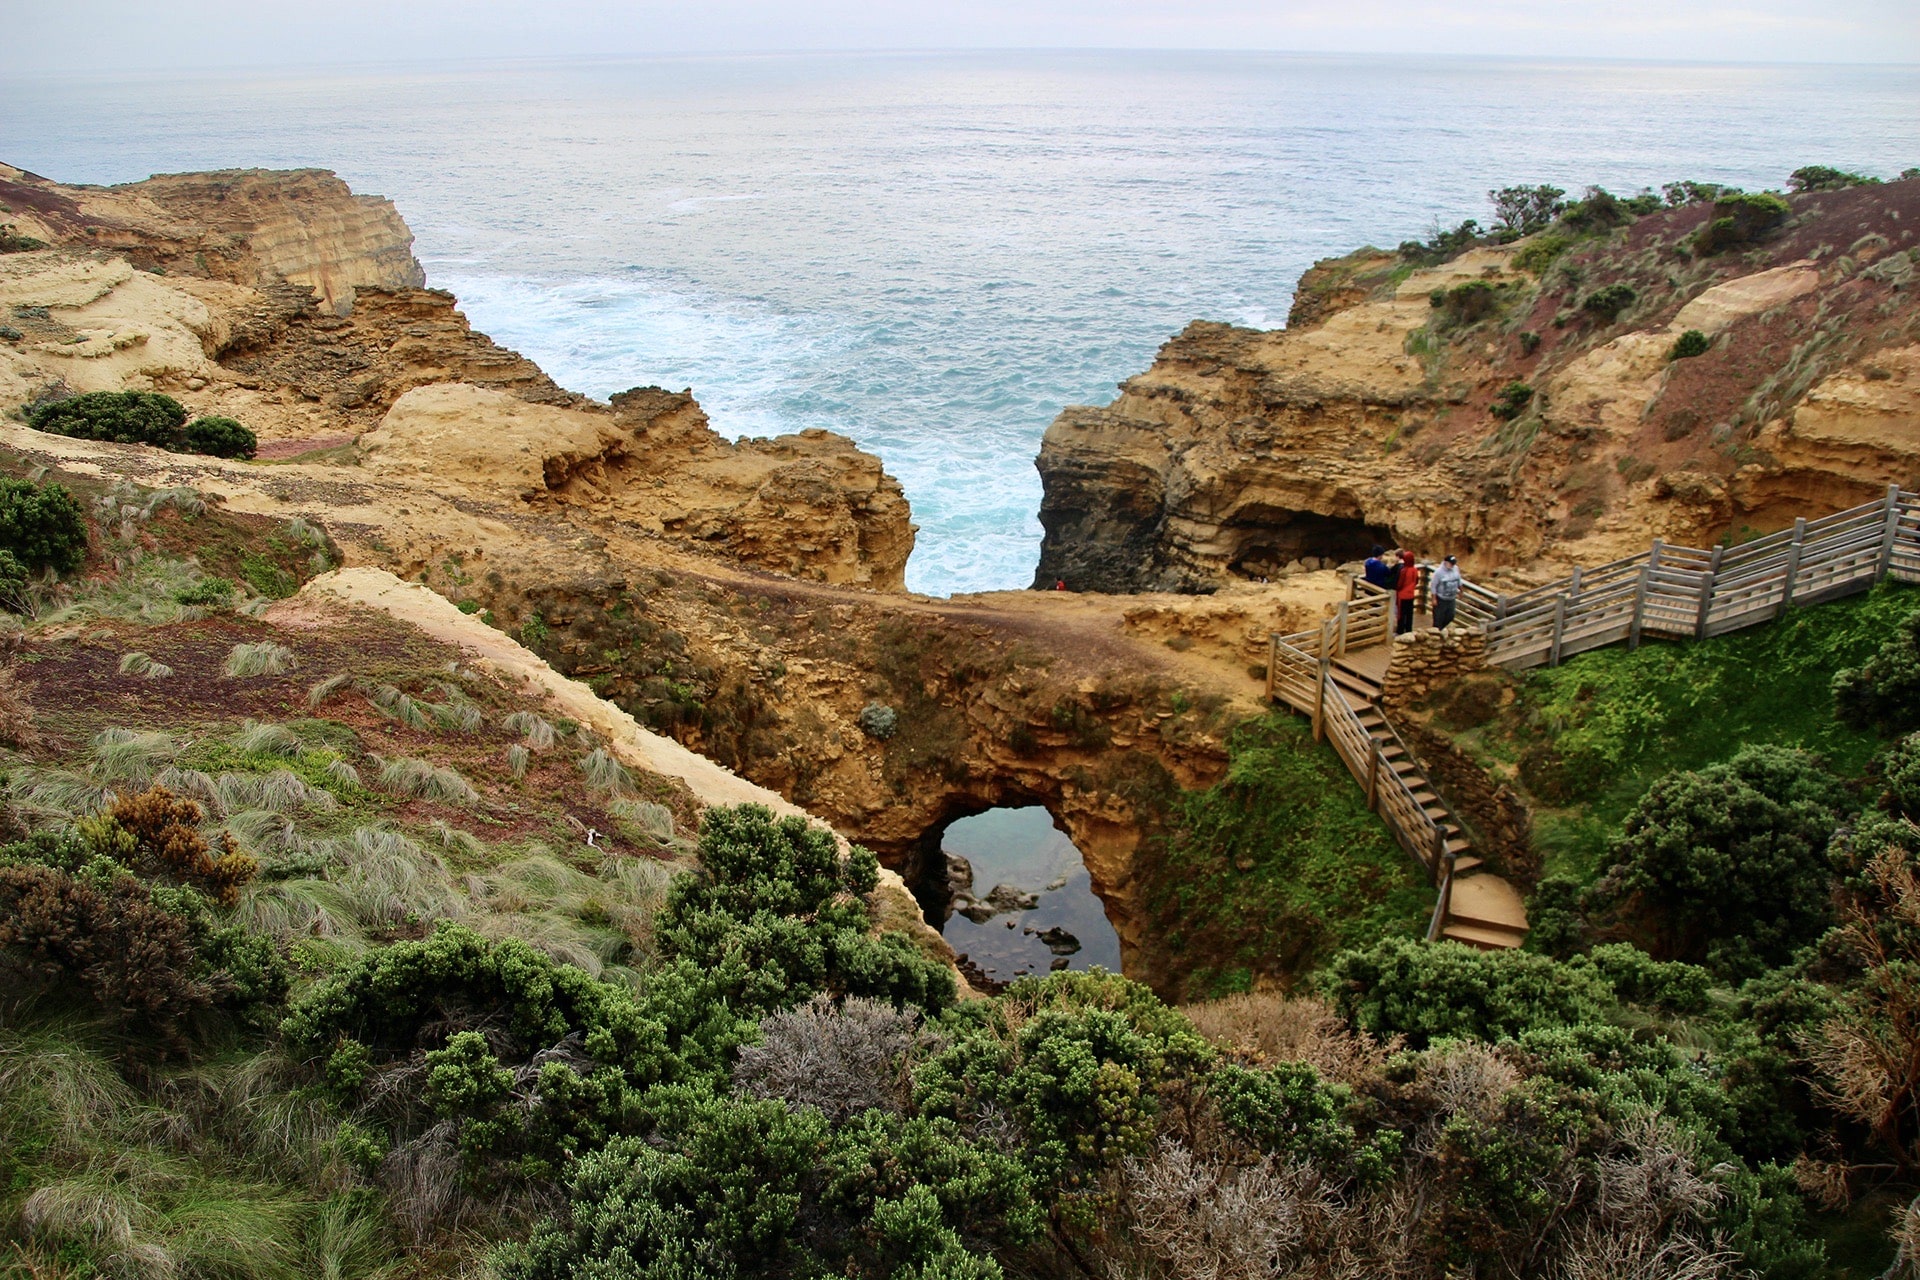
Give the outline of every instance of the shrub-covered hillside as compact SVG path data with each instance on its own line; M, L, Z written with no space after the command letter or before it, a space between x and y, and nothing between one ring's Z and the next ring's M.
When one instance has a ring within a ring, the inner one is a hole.
M294 581L323 562L324 537L227 516L194 494L75 493L85 554L29 577L14 598L0 691L6 837L0 848L0 1276L491 1277L514 1280L848 1276L887 1280L1009 1276L1804 1277L1878 1274L1905 1236L1920 1123L1900 1068L1915 903L1904 755L1880 768L1886 808L1859 819L1873 793L1786 749L1734 757L1705 782L1659 779L1629 806L1611 856L1658 867L1640 848L1710 849L1785 814L1764 853L1828 894L1828 915L1780 919L1745 952L1715 950L1696 917L1769 901L1617 876L1623 894L1570 917L1554 954L1485 954L1402 936L1409 911L1382 844L1355 885L1335 874L1340 847L1380 839L1285 723L1247 728L1222 788L1193 800L1168 848L1197 886L1164 919L1199 940L1252 907L1217 955L1240 964L1270 927L1302 968L1292 995L1244 994L1177 1009L1117 975L1062 973L963 1001L951 970L874 923L875 862L816 827L751 807L700 811L683 789L627 769L600 742L400 624L303 599L274 610L242 569L250 555ZM1848 714L1884 721L1904 689L1893 608L1877 597L1856 615L1880 640L1859 649Z

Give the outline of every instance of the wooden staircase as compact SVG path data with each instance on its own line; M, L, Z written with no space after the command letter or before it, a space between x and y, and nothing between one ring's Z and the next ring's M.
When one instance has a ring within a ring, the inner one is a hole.
M1524 903L1519 893L1503 878L1483 870L1484 860L1473 851L1470 840L1415 758L1409 752L1379 706L1382 690L1368 657L1357 654L1332 661L1329 670L1332 681L1373 742L1383 764L1401 780L1444 839L1444 855L1450 870L1441 872L1442 910L1438 912L1438 935L1486 950L1516 948L1524 941L1528 927Z

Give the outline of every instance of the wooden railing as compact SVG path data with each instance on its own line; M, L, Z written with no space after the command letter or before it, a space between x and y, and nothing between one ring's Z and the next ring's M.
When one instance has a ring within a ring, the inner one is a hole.
M1706 638L1778 618L1790 605L1817 603L1865 590L1885 576L1920 582L1920 497L1891 485L1883 499L1815 520L1797 520L1794 527L1736 546L1704 550L1656 541L1648 551L1593 568L1577 568L1569 578L1511 596L1495 595L1471 583L1462 595L1461 616L1486 630L1489 661L1513 670L1558 663L1573 654L1619 642L1634 648L1645 635Z
M1508 596L1463 581L1457 612L1459 622L1485 630L1488 661L1515 670L1559 662L1573 654L1620 642L1634 648L1645 635L1706 638L1776 619L1791 605L1817 603L1865 590L1884 577L1920 582L1920 495L1890 485L1885 498L1730 547L1700 550L1656 540L1648 551L1593 568L1578 568L1566 579ZM1427 935L1437 937L1449 909L1453 859L1446 853L1444 832L1393 768L1333 680L1331 663L1349 651L1392 641L1392 593L1356 578L1334 616L1315 630L1271 637L1267 695L1312 717L1315 737L1329 741L1401 846L1425 867L1440 892ZM1409 760L1413 758L1383 714L1384 733Z

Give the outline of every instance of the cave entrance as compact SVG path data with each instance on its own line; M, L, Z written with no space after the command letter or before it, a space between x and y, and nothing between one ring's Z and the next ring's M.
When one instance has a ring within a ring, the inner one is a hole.
M1093 887L1081 854L1043 805L992 808L953 820L935 835L939 856L927 858L920 898L927 918L962 957L962 967L977 984L992 988L1022 977L1062 969L1082 970L1096 966L1118 973L1121 969L1120 942Z
M1307 512L1269 509L1256 513L1242 513L1233 523L1241 546L1230 562L1231 572L1250 579L1279 577L1292 562L1306 560L1309 567L1329 567L1366 558L1374 545L1392 546L1391 530L1358 519Z

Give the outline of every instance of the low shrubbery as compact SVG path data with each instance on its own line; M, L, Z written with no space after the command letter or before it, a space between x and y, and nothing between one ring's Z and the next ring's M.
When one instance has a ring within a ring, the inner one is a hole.
M1695 253L1706 256L1749 244L1786 221L1791 214L1791 208L1784 199L1771 193L1737 193L1717 195L1709 219L1696 236L1694 242Z
M159 393L130 391L126 392L94 392L33 406L27 413L27 423L36 430L76 438L151 445L171 451L243 459L254 457L258 443L253 432L231 418L205 416L189 423L187 411L175 398Z
M0 549L8 553L24 573L35 574L48 570L67 574L79 568L85 560L88 543L87 523L81 505L62 484L38 484L12 479L0 479Z
M1703 354L1711 348L1711 341L1702 331L1690 329L1682 333L1670 349L1668 355L1669 360L1678 360L1696 357Z

